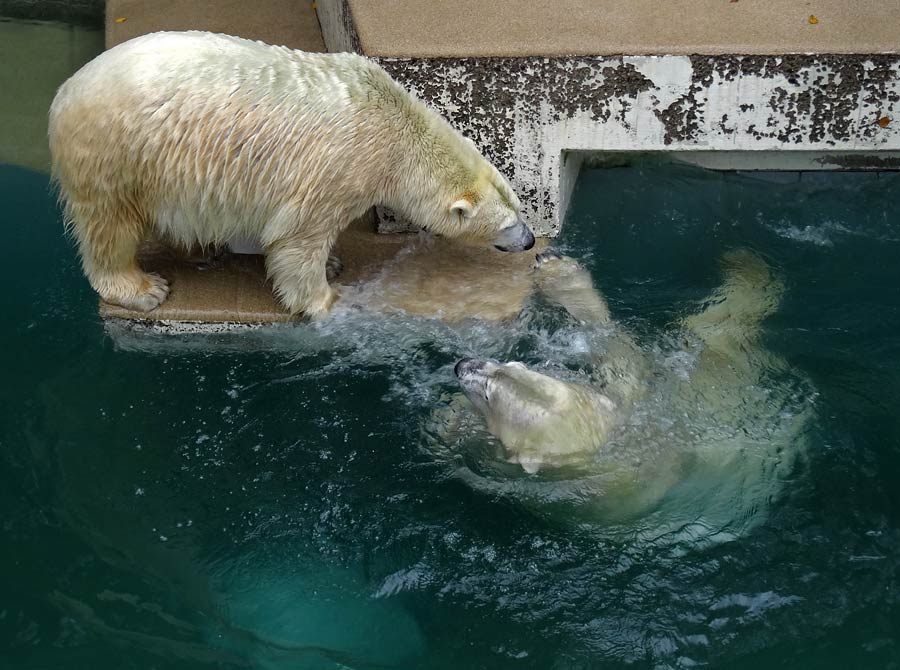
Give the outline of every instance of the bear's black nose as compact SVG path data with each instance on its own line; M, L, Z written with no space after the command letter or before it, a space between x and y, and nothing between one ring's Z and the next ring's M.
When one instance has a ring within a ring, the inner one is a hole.
M464 358L457 362L454 368L454 374L458 377L467 373L476 371L485 365L483 362L472 358Z
M501 230L494 241L495 248L501 251L508 252L518 252L530 249L534 246L535 242L534 236L530 229L524 223L520 222Z
M472 359L460 359L456 364L454 368L454 373L458 378L462 373L466 365Z

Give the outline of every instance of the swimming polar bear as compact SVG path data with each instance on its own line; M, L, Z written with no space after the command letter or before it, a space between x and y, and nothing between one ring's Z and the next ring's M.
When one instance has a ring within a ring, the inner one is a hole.
M541 293L589 329L602 334L603 348L589 352L595 370L589 375L561 371L554 377L517 362L502 363L472 358L459 360L454 371L464 394L455 396L434 417L428 431L445 445L459 477L476 488L495 494L524 498L544 510L560 504L587 513L589 518L617 522L643 515L657 516L654 527L672 530L698 524L721 537L732 537L762 519L761 509L773 501L802 454L810 400L787 363L761 345L761 323L778 308L785 288L762 259L750 251L736 250L723 256L724 283L705 302L702 310L680 320L675 331L681 344L659 362L611 317L609 307L584 268L574 260L552 254L538 255L534 282ZM478 434L480 422L490 435Z

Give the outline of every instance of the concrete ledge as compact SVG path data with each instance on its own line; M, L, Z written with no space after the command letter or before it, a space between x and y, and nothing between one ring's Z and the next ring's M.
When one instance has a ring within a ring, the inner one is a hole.
M147 271L159 273L170 282L171 292L169 297L161 306L149 313L138 312L100 301L100 315L104 318L118 318L136 321L188 322L201 322L221 324L250 324L288 322L292 318L276 303L270 283L266 279L263 257L254 255L235 255L224 260L221 266L207 268L187 263L165 250L143 250L139 258L140 265Z
M150 312L138 312L100 301L101 317L146 322L182 322L236 325L283 323L295 321L276 301L271 283L266 277L264 257L260 255L234 254L226 256L221 264L211 267L185 261L184 256L157 244L147 244L138 258L143 270L159 273L170 282L170 295L160 307ZM370 279L411 240L409 235L380 236L373 231L371 220L360 220L342 234L335 248L345 266L338 284L346 286Z
M409 315L438 317L451 323L473 317L495 321L513 318L521 312L532 291L532 267L535 255L546 246L541 240L530 253L503 253L486 246L470 246L443 239L414 235L385 235L376 233L370 221L359 221L341 235L335 248L345 268L334 283L342 295L338 308L360 308L387 313L400 310ZM144 324L145 328L119 326L114 332L135 334L149 330L160 333L218 333L260 324L290 323L296 320L278 305L266 275L262 255L232 255L221 266L209 268L185 262L181 256L156 245L146 247L139 260L143 269L158 272L170 281L171 295L160 307L149 312L136 312L100 301L100 315L105 319ZM505 287L501 293L494 290L499 283Z
M579 55L661 55L722 54L897 53L900 2L877 0L719 0L556 0L552 3L523 0L456 0L452 2L429 0L338 0L355 27L355 40L363 54L381 57L434 58L514 56L519 57ZM335 4L335 0L323 0L321 7Z

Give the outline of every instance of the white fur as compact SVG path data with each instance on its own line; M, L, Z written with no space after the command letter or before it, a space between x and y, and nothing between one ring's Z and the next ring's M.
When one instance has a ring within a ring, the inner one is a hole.
M326 312L336 296L325 280L325 262L339 232L375 204L383 204L436 233L489 240L518 219L519 202L506 180L463 138L438 115L413 98L373 62L354 54L310 54L214 33L154 33L121 44L92 60L62 85L51 107L49 132L54 172L66 205L67 222L76 237L88 278L104 299L143 310L149 306L144 297L153 283L137 266L134 257L138 245L151 232L181 244L222 244L234 238L258 240L267 250L269 273L286 308L314 316ZM463 198L472 204L472 216L462 218L452 207Z
M771 504L805 449L805 432L812 414L793 386L777 381L790 371L788 364L761 344L761 323L778 308L784 287L762 259L748 250L733 250L723 256L724 282L697 311L681 321L680 335L702 345L688 377L670 376L655 368L626 331L611 321L608 307L583 267L570 259L544 254L537 267L537 283L543 293L581 321L610 331L604 348L596 354L594 377L603 384L589 386L551 377L516 363L497 364L489 361L461 360L456 373L469 404L484 420L485 427L502 443L504 457L531 475L549 466L557 470L550 480L535 484L536 499L546 498L548 481L566 488L558 476L578 474L570 483L579 500L592 499L607 519L623 519L649 510L678 485L678 494L669 501L673 530L696 521L725 538L762 518L758 511ZM441 438L453 443L462 415L458 401L447 413L438 412L434 422ZM526 491L526 484L499 482L469 472L471 483L488 488ZM647 416L659 413L664 417L659 422ZM692 520L679 519L683 510Z

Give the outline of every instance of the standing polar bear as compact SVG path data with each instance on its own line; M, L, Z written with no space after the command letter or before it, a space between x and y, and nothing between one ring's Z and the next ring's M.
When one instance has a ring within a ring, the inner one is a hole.
M136 249L151 234L181 245L218 245L239 237L258 240L267 254L267 269L280 300L289 311L315 317L326 313L337 296L325 277L330 251L339 233L374 205L385 205L432 232L451 237L490 241L502 251L519 251L531 248L535 237L519 217L520 203L506 179L440 116L423 105L368 59L352 54L311 54L218 34L187 32L150 34L119 45L92 60L61 86L50 109L49 137L54 175L60 186L67 224L75 235L88 281L105 301L148 312L168 297L167 280L139 269Z

